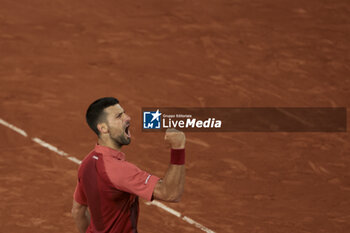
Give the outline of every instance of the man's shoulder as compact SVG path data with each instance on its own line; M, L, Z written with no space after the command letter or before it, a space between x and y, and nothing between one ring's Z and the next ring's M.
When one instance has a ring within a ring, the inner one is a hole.
M115 171L125 167L134 167L135 165L126 161L124 157L119 155L107 154L103 153L100 151L93 149L85 156L80 165L79 169L79 173L83 172L87 166L88 167L93 163L96 168L99 172L105 171L107 170L115 172Z
M80 178L86 175L86 174L90 174L92 172L91 168L94 167L95 167L94 160L96 161L95 159L101 156L101 153L99 153L94 150L93 150L89 152L82 161L78 169L78 177Z
M89 160L90 161L92 159L98 159L98 156L99 158L102 154L101 153L96 151L94 149L92 150L86 155L82 161L82 163L80 165L80 170L83 167L85 167Z

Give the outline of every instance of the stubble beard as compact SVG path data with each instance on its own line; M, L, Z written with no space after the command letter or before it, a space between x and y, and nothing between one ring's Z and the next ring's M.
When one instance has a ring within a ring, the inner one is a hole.
M114 143L118 145L120 148L125 145L129 145L131 143L131 139L130 138L126 138L124 134L124 131L123 134L118 136L119 137L115 137L115 138L111 136L110 136L112 140L113 142L114 140Z
M125 145L129 145L131 141L131 138L125 136L125 132L123 130L122 133L119 135L115 137L111 135L113 135L113 132L110 132L109 136L112 141L120 148ZM109 124L107 122L107 126L110 128Z

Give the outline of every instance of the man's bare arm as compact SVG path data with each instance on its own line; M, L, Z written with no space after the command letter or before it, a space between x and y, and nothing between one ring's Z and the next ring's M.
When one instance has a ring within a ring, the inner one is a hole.
M176 202L180 201L184 188L185 176L185 166L183 165L170 165L168 169L164 178L164 179L159 180L155 187L153 194L153 197L156 199L171 202Z
M185 137L184 133L176 130L167 130L165 136L165 140L170 146L172 150L172 160L169 166L163 179L159 180L154 189L153 196L156 199L171 202L178 202L182 195L184 189L185 177L184 152L185 144Z
M85 233L90 223L90 214L88 210L87 206L79 204L79 203L74 200L73 199L72 215L76 223L78 229L80 233Z

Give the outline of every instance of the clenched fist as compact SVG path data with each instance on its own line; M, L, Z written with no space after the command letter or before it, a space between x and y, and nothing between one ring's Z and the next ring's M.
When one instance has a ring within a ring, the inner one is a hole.
M184 149L185 147L185 140L186 142L185 134L182 132L178 130L174 129L167 129L164 138L166 143L169 144L172 149Z

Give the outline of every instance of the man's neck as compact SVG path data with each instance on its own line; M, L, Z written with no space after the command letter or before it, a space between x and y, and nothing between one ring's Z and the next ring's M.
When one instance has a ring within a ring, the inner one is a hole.
M100 138L99 137L98 142L99 145L111 148L115 150L121 151L121 146L114 142L115 141L109 140L104 140Z

